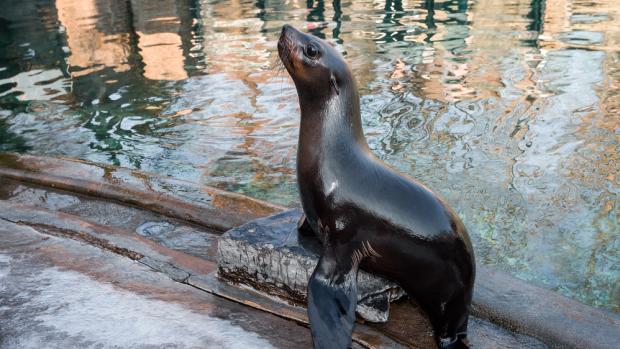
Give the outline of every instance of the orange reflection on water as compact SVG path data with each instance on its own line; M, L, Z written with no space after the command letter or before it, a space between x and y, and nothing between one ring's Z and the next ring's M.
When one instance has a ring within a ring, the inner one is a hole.
M171 0L152 2L141 0L134 0L130 2L119 2L111 0L57 0L56 5L59 20L66 31L67 45L70 52L67 59L73 77L77 77L86 75L108 67L117 72L122 72L139 67L130 65L130 56L137 53L141 58L145 78L153 80L183 80L189 76L184 68L185 59L180 34L182 21L178 13L177 3ZM137 48L131 45L131 35L137 35ZM185 3L178 5L187 8Z
M151 1L145 0L131 0L134 17L134 28L138 36L138 43L139 53L142 57L144 65L144 75L147 79L156 80L182 80L188 77L187 73L184 68L184 60L181 37L179 34L181 23L177 10L176 1L172 0Z
M67 59L73 76L83 76L110 66L118 73L131 69L128 63L129 47L129 29L123 21L117 19L114 12L127 11L126 3L122 2L87 0L57 0L56 5L59 20L65 28L68 48L71 52ZM101 31L100 28L110 29L106 32Z

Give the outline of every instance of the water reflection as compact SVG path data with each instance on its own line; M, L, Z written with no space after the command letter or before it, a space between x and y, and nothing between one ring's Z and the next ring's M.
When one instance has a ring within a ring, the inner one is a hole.
M127 2L118 2L89 0L85 1L77 0L57 0L55 4L59 22L63 24L59 29L66 39L66 44L63 48L68 54L66 59L72 77L78 77L91 74L107 67L111 68L116 72L124 72L129 70L130 39L129 28L130 24L127 17L128 9Z
M608 1L538 0L510 0L262 1L171 1L55 0L9 0L0 14L0 149L69 156L126 166L217 186L285 204L297 203L294 168L298 121L297 96L291 81L278 69L275 45L282 24L289 23L335 43L351 64L360 85L364 126L372 149L387 162L426 183L446 197L459 210L473 236L479 260L591 304L620 311L618 142L620 89L620 6Z
M133 17L133 29L137 35L137 44L144 66L144 77L151 80L181 80L186 79L188 75L184 68L184 55L180 30L183 24L187 25L191 23L188 1L167 0L154 2L146 0L132 0L131 5Z

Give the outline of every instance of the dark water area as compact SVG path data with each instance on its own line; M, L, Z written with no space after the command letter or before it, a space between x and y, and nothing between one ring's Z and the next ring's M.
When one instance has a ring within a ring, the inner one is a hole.
M419 1L225 1L4 0L0 12L0 150L71 157L128 167L211 185L286 205L297 204L295 162L299 111L295 88L285 72L278 68L276 42L282 25L288 23L335 43L349 61L359 83L364 129L371 148L381 159L439 192L460 213L474 241L478 262L494 266L588 304L620 312L619 144L620 136L620 4L613 1L539 0Z

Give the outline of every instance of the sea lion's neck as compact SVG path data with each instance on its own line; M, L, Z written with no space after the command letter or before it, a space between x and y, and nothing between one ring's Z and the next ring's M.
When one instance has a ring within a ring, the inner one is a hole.
M323 100L312 100L306 99L299 94L301 110L300 132L297 156L297 178L304 211L309 222L315 231L319 231L317 223L321 207L328 207L330 201L337 199L332 194L337 192L339 185L338 178L348 178L355 173L356 168L364 168L359 164L366 163L367 158L371 156L362 130L358 95L354 88L341 88L339 93Z
M363 132L360 115L359 99L356 89L347 87L340 90L340 93L318 101L315 97L300 94L301 118L298 155L302 160L305 168L318 166L320 160L326 156L346 153L349 150L367 150L368 148Z

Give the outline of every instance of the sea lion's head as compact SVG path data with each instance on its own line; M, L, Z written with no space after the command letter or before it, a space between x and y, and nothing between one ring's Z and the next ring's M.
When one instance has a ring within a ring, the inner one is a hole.
M279 57L296 85L300 97L313 97L330 98L335 95L339 95L341 90L354 83L350 69L342 56L331 44L314 36L302 33L289 25L284 25L278 43Z

